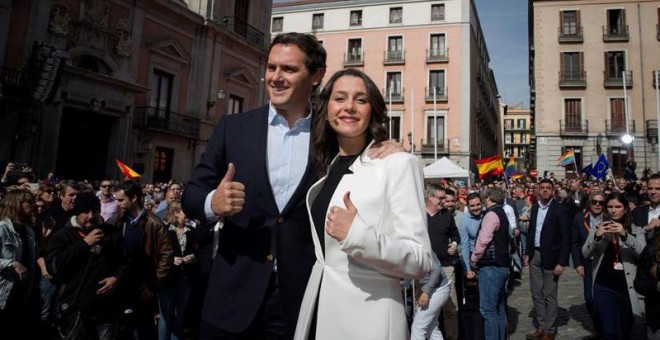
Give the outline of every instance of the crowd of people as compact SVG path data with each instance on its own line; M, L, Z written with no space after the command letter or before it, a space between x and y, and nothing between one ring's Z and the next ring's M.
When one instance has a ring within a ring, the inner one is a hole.
M572 265L584 281L585 302L595 324L593 339L659 339L660 280L657 271L660 253L660 174L633 180L611 181L528 179L508 185L502 182L468 184L447 179L426 185L417 159L393 141L386 140L384 98L373 81L359 70L348 69L332 74L315 101L309 101L325 76L326 52L313 35L290 33L275 36L269 49L265 78L270 104L254 110L222 118L209 139L208 148L186 184L104 180L98 182L59 180L52 174L37 182L26 165L10 163L5 170L0 208L0 320L2 339L177 339L181 338L222 339L507 339L507 289L518 276L528 274L535 329L527 339L559 339L557 327L559 277Z

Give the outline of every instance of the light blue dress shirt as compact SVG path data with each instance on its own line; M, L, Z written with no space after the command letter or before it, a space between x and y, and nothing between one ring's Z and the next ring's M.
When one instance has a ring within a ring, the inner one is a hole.
M547 213L552 202L552 198L548 203L549 204L543 205L539 200L538 205L539 205L536 223L535 237L534 242L534 246L536 247L540 247L540 237L542 229Z
M468 212L464 214L458 226L461 244L461 256L465 271L471 271L470 259L471 255L474 250L474 247L481 221L482 215L475 216Z
M311 109L307 116L296 121L293 127L289 127L288 123L285 117L277 113L271 104L269 112L268 143L268 162L269 178L275 199L280 212L283 211L286 205L298 186L305 172L309 158L310 135L311 125Z
M289 127L285 117L277 113L276 109L271 104L269 107L267 149L267 164L270 183L279 211L283 210L298 186L305 172L309 158L309 153L311 130L311 120L312 112L311 107L307 116L296 121L293 127ZM211 200L215 189L207 195L205 202L205 212L208 219L214 219L214 215L211 208Z

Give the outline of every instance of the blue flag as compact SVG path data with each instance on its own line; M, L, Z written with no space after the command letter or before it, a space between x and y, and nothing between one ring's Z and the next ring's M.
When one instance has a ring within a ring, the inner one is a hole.
M606 158L604 154L601 154L598 160L591 170L591 174L598 180L602 179L605 175L609 169L610 165Z
M585 174L585 173L590 175L592 173L593 165L591 163L581 169L580 173Z

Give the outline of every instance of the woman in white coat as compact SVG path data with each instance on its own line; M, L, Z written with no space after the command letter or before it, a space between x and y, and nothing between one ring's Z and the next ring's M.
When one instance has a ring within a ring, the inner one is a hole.
M370 159L366 153L369 145L385 139L385 103L377 87L370 78L358 70L346 69L334 74L324 88L313 124L313 159L318 171L324 176L309 189L307 200L317 261L312 271L302 304L295 339L405 339L409 337L400 284L400 278L421 279L431 267L431 257L423 195L423 175L417 159L408 153L395 153L383 159Z

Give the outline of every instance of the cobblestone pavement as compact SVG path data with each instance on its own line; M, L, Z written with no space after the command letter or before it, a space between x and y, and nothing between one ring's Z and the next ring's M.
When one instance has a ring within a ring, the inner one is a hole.
M572 267L567 267L564 273L559 280L558 302L559 312L557 321L558 331L556 339L581 339L591 333L592 327L591 320L584 303L582 279ZM532 320L532 303L529 282L529 270L525 268L522 279L515 282L513 290L508 299L508 323L510 339L515 340L525 339L525 335L535 330Z

